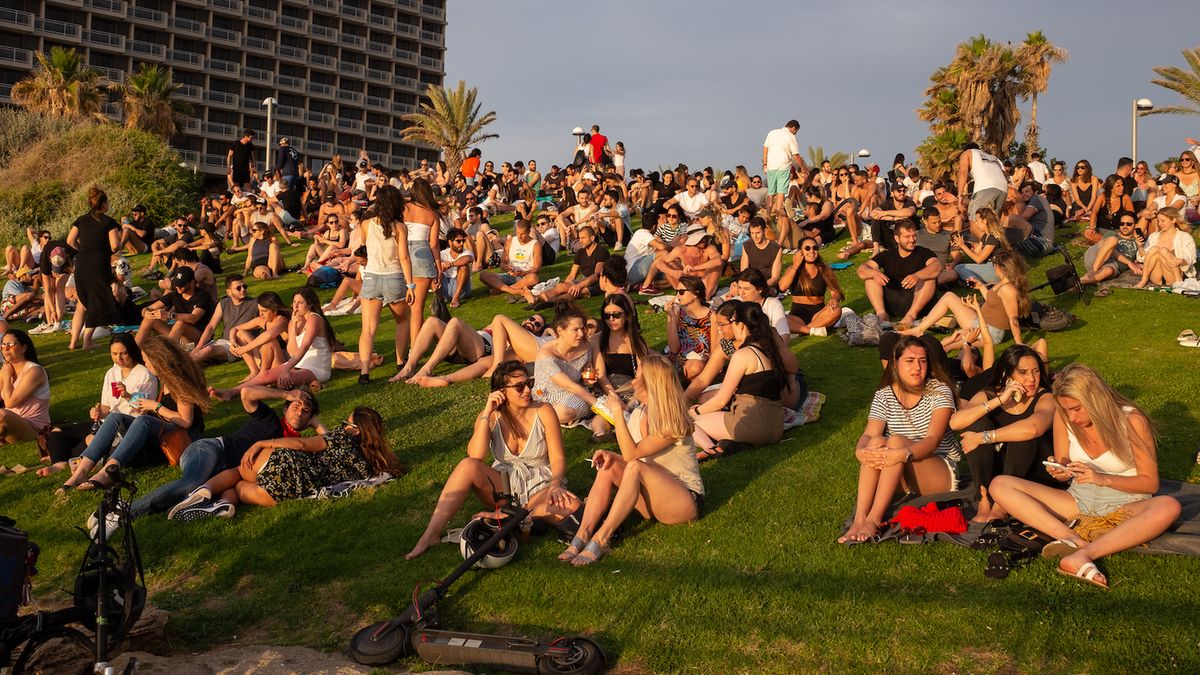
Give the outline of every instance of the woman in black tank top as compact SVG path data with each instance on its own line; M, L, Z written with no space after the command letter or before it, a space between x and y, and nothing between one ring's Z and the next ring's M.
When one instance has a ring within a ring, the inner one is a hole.
M1001 354L993 370L991 385L981 390L950 417L950 428L960 432L962 444L980 500L974 521L981 522L1007 517L1006 513L992 502L989 490L993 478L999 475L1015 476L1049 486L1066 487L1050 477L1041 461L1053 454L1052 426L1055 410L1054 399L1047 388L1049 381L1045 362L1036 350L1024 345L1014 345Z
M1135 216L1131 196L1125 193L1124 183L1120 176L1114 174L1107 177L1104 183L1102 197L1099 204L1092 214L1089 226L1083 233L1086 240L1092 243L1097 243L1104 238L1104 231L1112 231L1117 229L1122 216Z
M788 321L791 332L795 334L811 334L817 328L817 335L823 335L826 329L834 325L841 317L841 302L844 298L844 294L833 271L820 256L818 241L812 237L806 237L800 241L799 252L795 254L791 265L783 274L780 281L780 287L789 291L792 297L792 305Z
M781 349L779 336L770 325L761 307L753 302L730 301L736 303L732 318L719 317L719 326L729 322L737 348L730 360L720 388L712 398L689 409L697 424L694 436L698 450L697 458L703 461L724 454L730 442L752 446L760 446L778 441L782 437L784 409L781 398L790 372L796 371L795 359L789 350Z
M628 401L632 394L631 384L637 372L640 361L650 352L641 332L637 314L627 295L621 294L607 295L601 307L601 327L592 338L592 353L597 356L594 363L597 373L597 382L608 395L620 396L623 401ZM605 424L605 433L610 428Z

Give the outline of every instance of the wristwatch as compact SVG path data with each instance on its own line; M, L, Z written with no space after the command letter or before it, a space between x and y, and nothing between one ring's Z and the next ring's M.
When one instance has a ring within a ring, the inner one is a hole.
M906 448L906 457L903 463L910 463L913 459L914 456L912 452L911 448Z

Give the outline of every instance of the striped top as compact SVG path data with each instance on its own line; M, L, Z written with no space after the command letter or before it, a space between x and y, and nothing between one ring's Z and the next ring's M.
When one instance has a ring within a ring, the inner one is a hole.
M884 387L876 391L869 410L869 419L885 422L885 436L900 435L915 440L923 439L927 434L930 422L934 412L940 409L954 410L955 403L953 394L947 385L935 379L930 379L927 384L925 394L914 407L907 409L900 403L891 387ZM960 461L962 454L958 438L948 426L934 453L956 462Z

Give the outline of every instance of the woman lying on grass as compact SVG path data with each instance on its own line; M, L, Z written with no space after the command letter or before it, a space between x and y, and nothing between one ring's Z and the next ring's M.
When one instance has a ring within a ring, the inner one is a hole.
M405 382L425 387L444 387L454 383L490 376L497 364L514 359L529 363L535 359L542 344L552 339L553 334L542 315L536 313L519 324L505 315L496 315L490 325L476 332L466 323L456 318L447 323L433 317L426 319L411 350L406 371L411 368L414 372ZM441 376L430 375L441 362L455 358L468 363L464 367ZM432 352L425 364L418 369L422 357L432 346Z
M1017 519L1057 539L1042 550L1045 557L1062 557L1057 571L1107 589L1107 578L1098 569L1094 561L1155 539L1180 515L1180 503L1170 496L1153 496L1159 486L1154 430L1147 416L1131 401L1117 392L1091 368L1073 363L1058 374L1053 387L1056 409L1053 425L1055 466L1046 466L1052 478L1071 484L1066 491L1012 476L998 476L992 483L992 495L998 505ZM1064 521L1083 519L1073 530Z
M559 422L551 405L534 401L532 396L533 382L522 363L516 360L503 362L491 375L491 390L484 408L475 420L473 432L467 448L467 457L460 461L446 482L425 532L405 559L415 559L439 541L448 522L462 507L469 493L473 491L486 508L494 509L493 490L503 491L506 484L518 503L531 511L531 516L556 522L578 509L580 500L564 488L566 461Z
M704 493L691 437L693 424L686 410L687 403L672 364L663 356L651 355L644 358L633 382L634 396L639 405L625 415L619 397L610 397L619 452L596 450L592 459L597 475L588 497L578 532L559 559L580 566L592 564L607 553L612 534L635 509L643 516L669 525L693 521L698 517Z
M239 504L271 507L284 500L300 498L309 491L347 481L367 479L386 471L396 477L405 471L388 446L381 416L372 408L356 407L348 419L340 425L319 436L281 438L257 442L246 452L239 467L222 471L198 488L168 512L168 520L190 521L214 516L231 518Z
M853 522L838 540L839 543L861 543L875 535L899 487L903 485L911 492L925 495L955 490L957 462L962 458L958 440L949 427L949 419L956 405L952 383L919 337L905 336L898 340L870 407L868 422L855 450L860 466L856 505Z

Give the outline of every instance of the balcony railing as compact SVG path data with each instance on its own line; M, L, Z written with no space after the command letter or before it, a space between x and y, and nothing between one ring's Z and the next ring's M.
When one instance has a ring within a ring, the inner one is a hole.
M274 108L276 114L282 118L298 120L302 119L303 115L303 111L299 108L290 106L283 106L281 105Z
M134 5L130 5L127 12L127 17L131 19L135 19L142 23L150 23L165 27L168 20L168 16L165 12L145 7Z
M91 68L99 72L112 83L117 84L123 83L125 79L125 71L118 69L96 65L90 65Z
M172 62L177 63L182 63L192 65L198 65L202 64L204 59L203 55L188 51L177 49L172 49L167 51L167 59Z
M346 61L340 61L338 64L338 71L341 73L351 75L362 76L365 72L365 67L364 65Z
M284 14L279 14L277 21L278 25L282 28L298 30L303 31L308 29L308 22L306 19L294 17Z
M240 106L242 110L247 111L259 112L264 108L258 99L247 98L243 97L240 102Z
M339 6L339 11L342 15L358 19L362 19L366 17L367 13L366 10L350 5L343 4Z
M336 9L339 3L335 0L311 0L311 4L316 7L319 7L331 9Z
M439 45L443 44L443 34L425 30L420 31L421 40Z
M194 133L199 131L201 127L201 120L193 117L183 117L177 124L177 129L183 131L192 132Z
M441 70L443 63L441 59L423 56L420 59L420 63L422 67L430 68L434 69Z
M434 7L424 4L421 5L421 13L426 16L439 20L444 20L445 12L442 8Z
M395 27L395 31L399 34L409 35L415 37L419 35L419 30L417 26L400 21L398 21Z
M32 68L33 60L33 53L29 50L22 49L4 46L0 46L0 63L15 65L27 68Z
M340 37L340 42L343 44L361 48L365 47L366 41L365 37L343 32Z
M415 106L409 104L397 102L392 102L392 110L394 113L407 114L415 112L416 110Z
M306 56L306 51L301 48L294 47L287 45L279 45L277 49L278 54L283 57L298 61L304 61Z
M35 19L35 30L42 32L51 34L60 39L71 39L77 41L81 38L82 30L81 25L68 23L51 19Z
M84 0L84 5L91 8L99 13L125 18L126 14L126 3L122 0Z
M392 78L392 73L386 71L368 68L366 71L366 78L373 81L385 83L391 82Z
M189 150L177 150L177 152L183 162L189 165L196 166L200 164L200 152ZM181 127L177 127L177 131L182 132L186 131Z
M255 68L247 67L242 70L243 77L265 83L271 83L274 81L275 75L273 71L266 70Z
M200 87L193 85L181 84L175 93L182 99L199 102L203 100L203 93Z
M394 3L399 7L412 10L418 10L420 5L419 0L393 0Z
M234 125L205 121L201 126L202 132L207 135L221 137L230 137L237 133L237 129Z
M338 36L338 32L335 28L321 24L313 23L310 29L311 36L332 41L336 41Z
M247 5L244 10L246 18L254 19L262 22L274 24L276 18L276 14L275 10L253 6L254 5Z
M276 82L278 86L285 88L298 89L302 89L304 85L304 81L302 78L284 75L281 74L276 77Z
M242 12L243 3L239 0L208 0L207 4L212 9L240 15Z
M394 59L407 63L414 64L418 63L418 56L416 53L400 47L394 49Z
M393 83L398 86L414 91L418 91L420 86L418 81L416 79L398 75L393 77Z
M243 37L243 43L245 47L262 52L274 53L275 43L272 41L253 36L248 35Z
M217 27L209 27L207 33L209 38L236 46L241 46L241 35L237 32L230 30Z
M337 99L344 102L348 102L358 104L362 103L363 99L363 93L341 89L337 90Z
M339 129L351 131L357 131L361 130L362 126L361 120L357 120L340 117L336 118L336 127Z
M372 124L365 124L363 127L364 134L372 136L385 137L389 134L389 128L383 126Z
M367 42L367 50L370 52L386 56L391 55L393 48L391 45L372 41Z
M310 155L330 156L332 154L333 146L331 143L312 141L308 141L306 145Z
M132 40L128 43L130 51L140 54L146 54L155 56L161 58L165 56L166 50L165 45L156 43L138 40Z
M219 59L209 58L206 61L206 67L211 70L219 71L224 73L236 75L240 72L240 64Z
M124 51L126 39L125 36L103 31L91 30L83 31L83 41L94 46Z
M22 11L6 8L0 8L0 25L11 26L28 29L33 29L35 22L35 15L29 12Z
M204 92L204 100L210 102L236 106L240 98L237 94L228 93L210 89Z
M332 96L334 91L334 87L330 85L317 82L309 82L307 86L308 92L328 96Z
M206 34L206 26L201 22L177 16L171 16L168 22L170 26L180 31L202 36Z
M305 117L306 121L312 123L328 125L332 125L334 120L333 115L310 110L306 112Z
M380 110L388 110L392 102L388 99L369 95L365 97L365 102L368 107Z
M368 23L373 27L378 27L387 30L392 29L394 22L394 18L372 13L368 17Z
M316 65L330 67L334 66L335 59L331 56L314 52L309 54L309 62Z
M221 168L226 167L226 156L218 154L206 154L201 157L201 165L205 166Z

